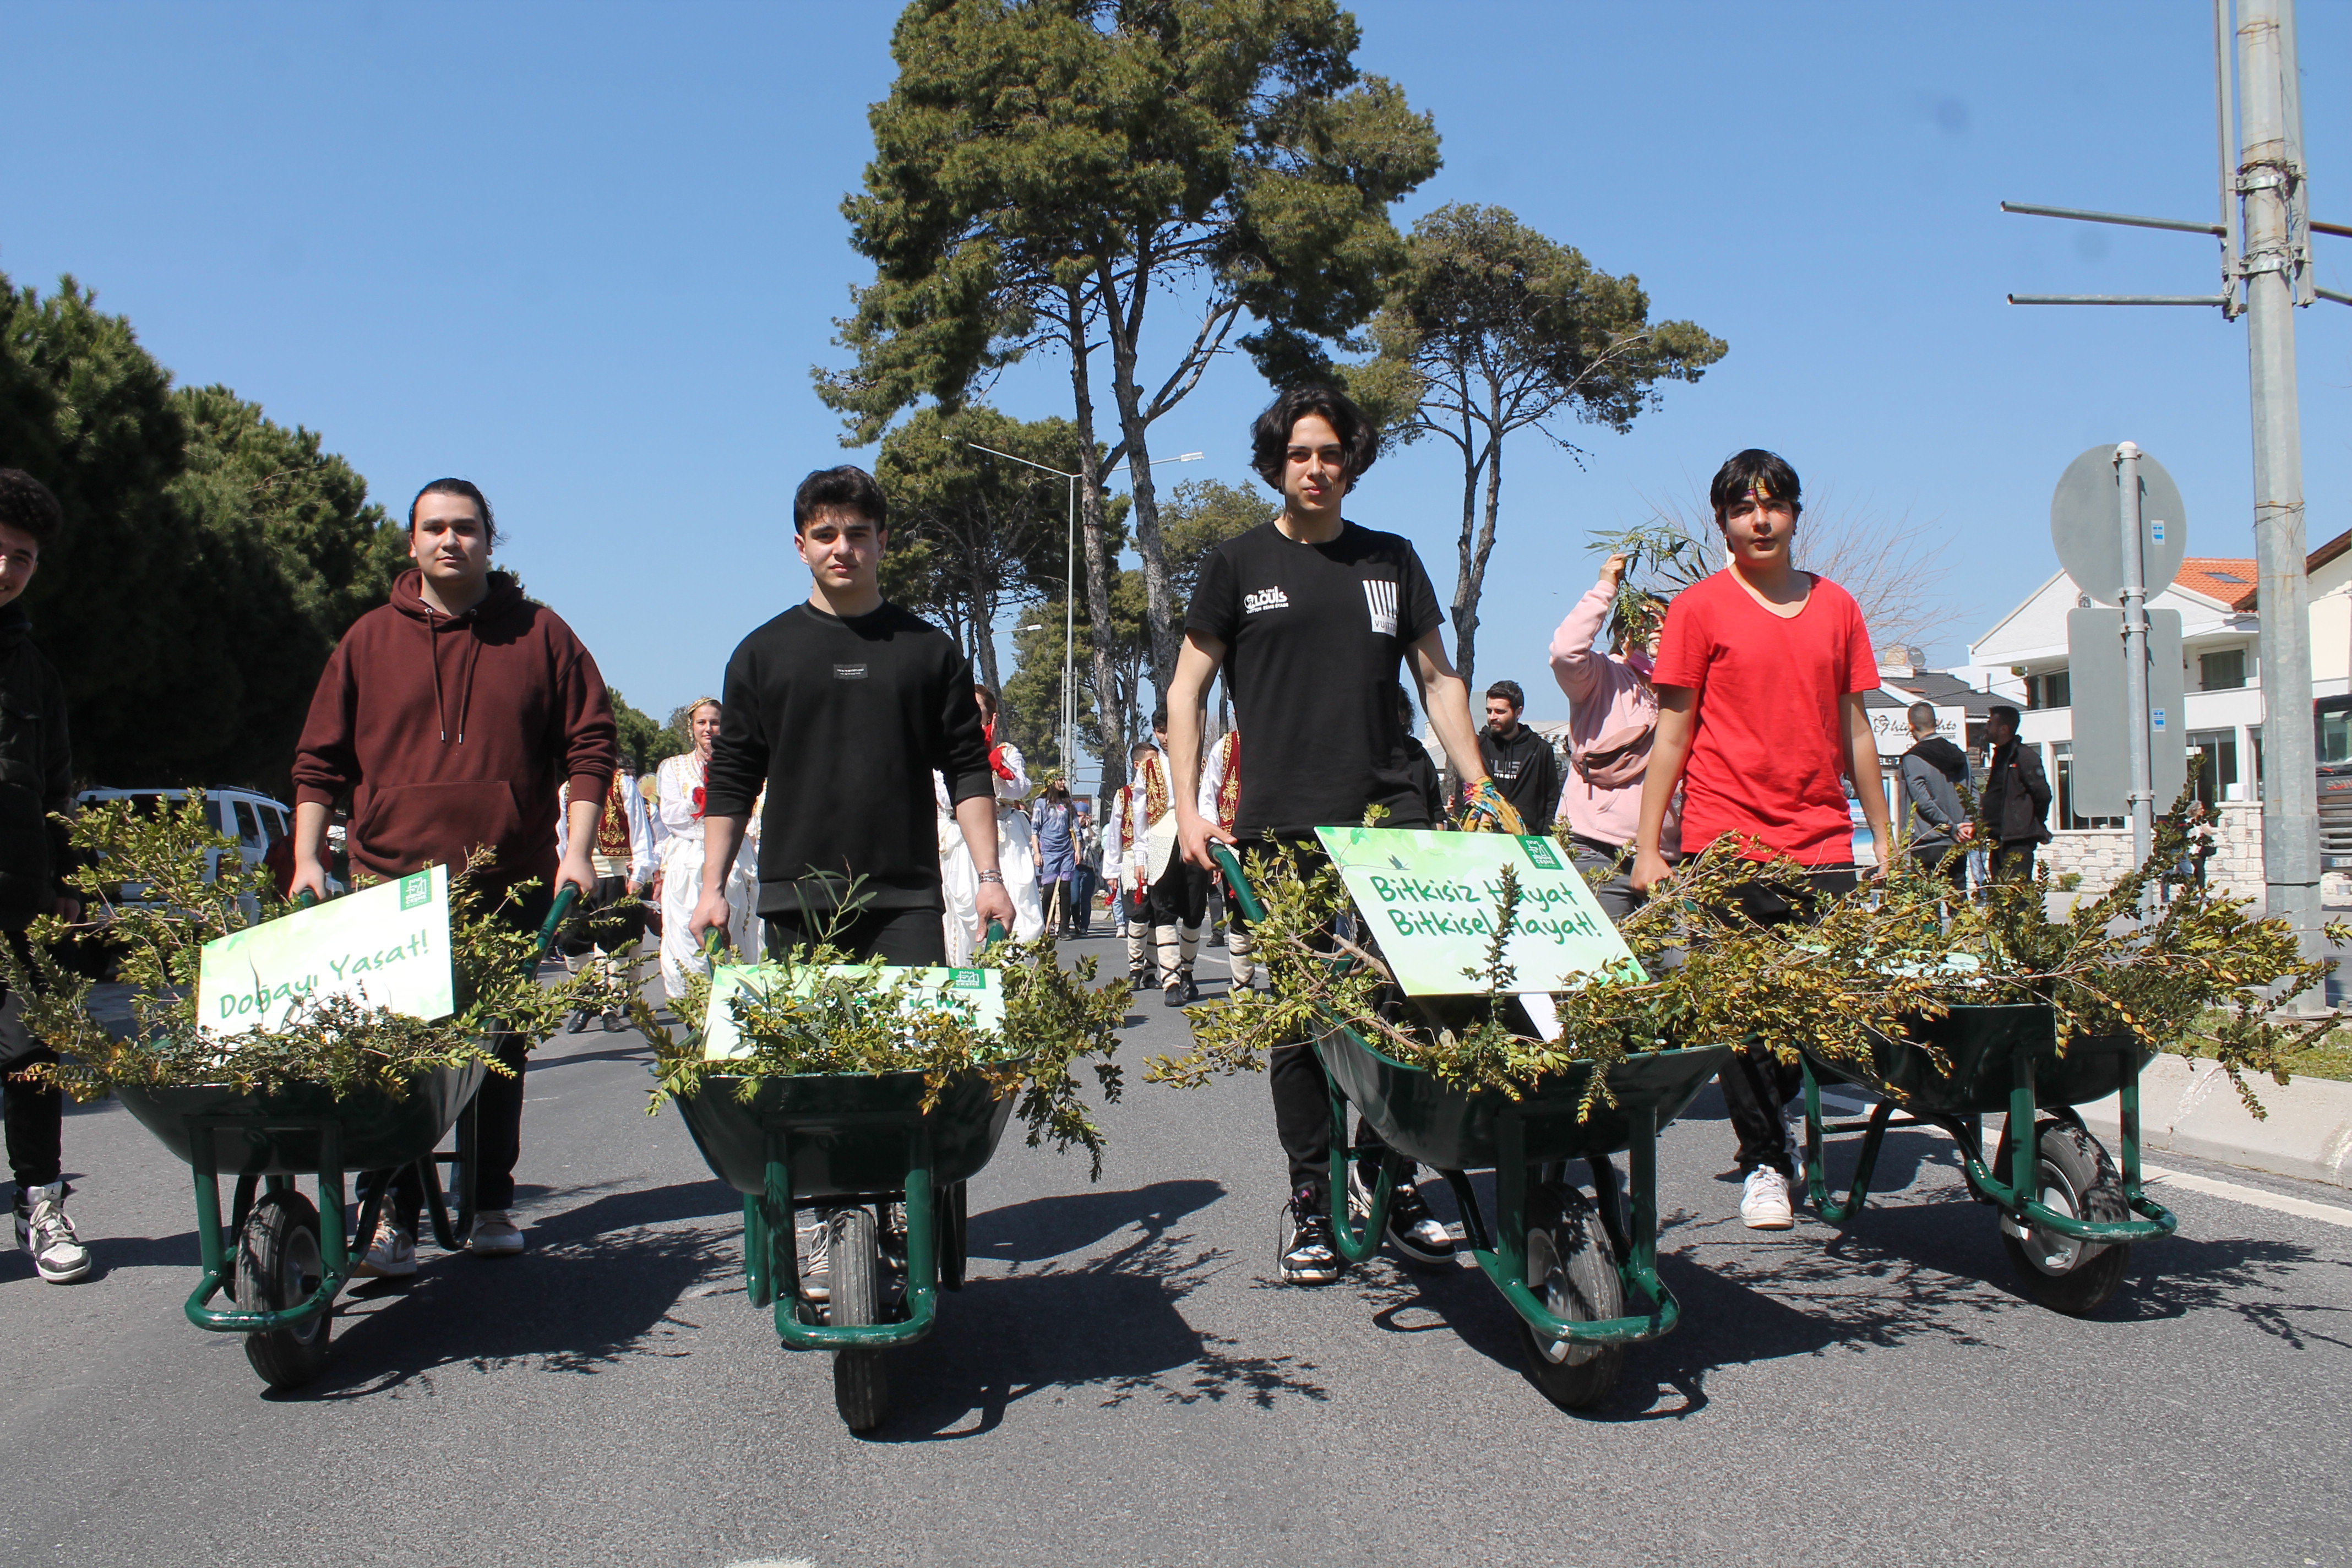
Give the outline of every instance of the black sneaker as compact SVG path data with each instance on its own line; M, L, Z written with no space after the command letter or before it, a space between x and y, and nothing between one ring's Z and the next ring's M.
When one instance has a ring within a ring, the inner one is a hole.
M1320 1194L1306 1187L1295 1194L1285 1209L1285 1239L1277 1259L1285 1283L1327 1285L1337 1280L1341 1268Z
M1181 1008L1198 1001L1200 994L1190 974L1181 973L1165 987L1165 1005L1171 1008Z
M1455 1255L1455 1244L1449 1231L1435 1216L1422 1195L1412 1172L1408 1172L1399 1182L1390 1205L1385 1238L1411 1260L1432 1265L1450 1262ZM1350 1212L1359 1221L1369 1218L1371 1207L1371 1183L1379 1179L1379 1164L1359 1164L1350 1169L1349 1184Z

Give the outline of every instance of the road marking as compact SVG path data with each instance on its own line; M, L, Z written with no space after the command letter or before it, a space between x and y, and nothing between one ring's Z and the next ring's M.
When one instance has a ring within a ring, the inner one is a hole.
M2210 1196L2352 1229L2352 1208L2320 1203L2232 1183L2145 1164L2142 1170L2148 1184L2163 1184Z

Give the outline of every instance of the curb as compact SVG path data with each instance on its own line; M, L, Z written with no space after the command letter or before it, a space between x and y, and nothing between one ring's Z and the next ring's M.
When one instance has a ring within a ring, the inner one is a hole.
M2143 1150L2176 1152L2221 1164L2352 1188L2352 1083L2318 1079L2298 1079L2284 1088L2264 1078L2248 1075L2247 1083L2268 1114L2259 1121L2247 1110L2218 1066L2167 1054L2158 1056L2141 1075ZM2112 1097L2078 1108L2086 1124L2114 1150L2119 1138L2117 1100Z

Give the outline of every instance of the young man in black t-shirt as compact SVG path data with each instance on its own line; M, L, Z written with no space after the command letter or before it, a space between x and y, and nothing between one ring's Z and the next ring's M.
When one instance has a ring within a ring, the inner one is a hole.
M1358 824L1371 803L1385 806L1389 826L1431 826L1397 705L1398 666L1409 659L1423 700L1473 807L1518 827L1480 762L1463 681L1451 666L1441 637L1443 616L1428 575L1409 541L1346 521L1340 502L1377 454L1377 432L1355 405L1331 388L1309 386L1286 391L1255 425L1253 466L1285 500L1280 516L1216 547L1203 562L1170 695L1175 805L1183 858L1211 868L1210 842L1257 843L1267 834L1312 848L1315 826ZM1286 1281L1327 1284L1339 1272L1326 1213L1330 1129L1323 1070L1305 1043L1276 1048L1267 1063L1278 1134L1289 1161L1291 1226L1279 1260ZM1242 753L1236 820L1231 832L1202 817L1196 804L1205 691L1222 665L1241 730L1262 740ZM1408 1178L1391 1210L1389 1238L1411 1258L1442 1262L1454 1246ZM1359 1127L1359 1144L1374 1142L1370 1128Z
M694 938L729 926L726 882L760 790L768 792L760 847L760 904L771 956L805 947L825 934L856 956L903 965L940 965L946 961L933 771L942 773L979 879L975 910L982 931L992 918L1011 929L1015 916L1000 871L992 775L969 662L949 635L881 597L877 567L887 540L886 499L871 475L848 466L810 474L794 497L795 547L813 574L810 597L747 636L730 659L723 688L721 725L709 762L706 787L704 887L689 925Z

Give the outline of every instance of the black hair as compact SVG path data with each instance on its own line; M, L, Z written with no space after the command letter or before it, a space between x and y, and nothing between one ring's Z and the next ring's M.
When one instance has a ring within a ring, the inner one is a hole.
M2018 710L2012 706L2005 704L1994 704L1988 710L1988 719L2005 718L2012 731L2021 723L2021 717Z
M1924 725L1933 728L1937 722L1935 709L1931 704L1923 701L1911 704L1906 712L1906 721L1913 725Z
M0 523L33 537L37 545L47 546L58 537L64 527L63 509L53 492L40 480L19 468L0 468Z
M1523 710L1526 704L1523 689L1515 680L1504 679L1495 683L1488 688L1486 693L1487 699L1500 698L1506 700L1515 709Z
M1402 681L1395 682L1395 694L1402 723L1409 733L1412 729L1415 714L1415 708L1411 695Z
M1132 763L1156 749L1150 742L1139 741L1130 747L1130 762Z
M1799 475L1782 457L1762 448L1748 448L1737 453L1721 466L1710 485L1709 500L1717 527L1726 527L1729 508L1753 488L1759 489L1770 499L1788 501L1799 514L1802 511Z
M854 511L865 517L879 531L887 531L887 500L880 486L871 474L853 465L843 465L833 468L811 472L801 483L794 495L793 510L794 531L799 535L819 512L837 509Z
M423 487L413 499L409 511L409 526L413 534L416 524L417 507L426 495L438 493L467 497L474 502L483 525L486 542L494 548L498 541L498 532L490 505L480 489L470 480L459 478L445 477L434 480Z
M1168 710L1164 704L1155 708L1150 717L1150 725L1153 731L1166 730L1169 726L1169 714Z
M1340 441L1349 490L1375 460L1379 447L1379 430L1362 410L1343 394L1328 385L1308 384L1286 390L1258 416L1252 428L1252 466L1266 483L1279 490L1294 427L1302 417L1319 416L1331 426Z

